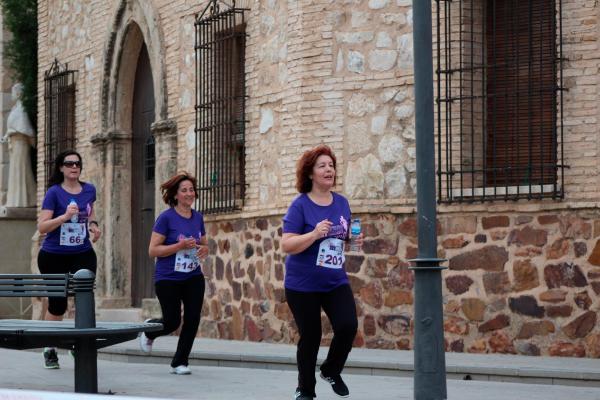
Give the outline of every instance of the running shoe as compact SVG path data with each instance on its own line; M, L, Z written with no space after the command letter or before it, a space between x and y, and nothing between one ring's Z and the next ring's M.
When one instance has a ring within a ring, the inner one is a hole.
M349 396L349 390L347 386L342 379L340 375L334 376L325 376L322 371L319 376L331 385L332 389L336 395L340 396L345 398Z
M189 367L185 365L180 365L176 367L172 367L170 372L171 374L182 375L187 375L191 374L191 371Z
M44 367L47 369L58 369L60 368L58 360L57 351L53 348L45 348L43 352L44 360Z

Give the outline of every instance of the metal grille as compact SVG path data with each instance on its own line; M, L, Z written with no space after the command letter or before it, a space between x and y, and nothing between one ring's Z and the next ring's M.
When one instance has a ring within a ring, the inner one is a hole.
M75 83L77 71L68 69L68 64L62 65L55 59L49 70L45 71L44 76L45 90L44 94L45 104L45 144L44 142L45 178L46 183L52 172L53 163L57 155L64 150L75 148L76 139L75 136L75 101L76 85Z
M235 2L225 10L221 11L217 1L211 1L195 22L196 88L195 124L196 144L196 173L199 183L199 209L206 213L218 213L229 212L240 209L243 205L245 186L245 47L246 38L244 14L245 8L236 8Z
M562 24L562 0L438 0L435 18L434 33L437 43L436 61L437 97L438 202L459 202L552 198L564 199L563 129Z

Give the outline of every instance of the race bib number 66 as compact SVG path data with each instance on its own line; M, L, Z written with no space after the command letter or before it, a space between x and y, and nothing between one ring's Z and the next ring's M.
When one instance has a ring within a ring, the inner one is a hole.
M78 246L83 244L86 237L86 230L85 223L62 223L60 231L60 246Z

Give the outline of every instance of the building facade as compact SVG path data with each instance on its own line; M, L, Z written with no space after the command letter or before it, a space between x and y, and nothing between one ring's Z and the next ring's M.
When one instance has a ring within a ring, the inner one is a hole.
M282 217L295 194L295 163L302 151L320 143L330 144L337 156L337 189L349 197L353 213L362 219L366 238L363 252L348 255L347 266L360 318L355 346L406 350L412 347L413 276L408 260L417 256L415 150L411 0L261 0L209 2L186 0L39 0L39 87L38 182L44 182L47 164L61 147L74 145L84 158L83 178L98 187L97 213L104 233L96 248L98 254L97 303L99 308L139 307L152 295L152 261L147 258L147 240L155 217L163 208L157 186L177 170L193 171L200 179L199 207L206 211L210 256L203 268L208 281L200 333L202 337L292 343L298 336L283 294L284 255L280 247ZM600 297L600 228L598 162L598 9L594 0L557 0L547 21L537 10L537 0L529 0L528 19L509 25L526 36L511 40L518 46L502 47L496 25L513 17L508 8L484 7L466 0L434 12L435 74L439 193L439 255L449 260L443 279L446 341L449 351L600 357L600 331L596 326ZM505 102L527 111L524 116L499 111L497 77L504 73L505 99L515 82L530 81L545 64L550 66L551 97L535 96L546 89L529 86L522 96ZM489 56L525 44L529 50L512 70ZM495 121L523 119L523 126L549 127L549 136L498 128ZM528 174L500 180L494 173L530 168ZM531 102L542 104L549 116L539 119ZM554 50L549 60L536 60L535 54L546 54L544 45ZM551 33L534 33L551 22ZM510 155L500 162L489 151ZM514 145L494 147L503 137ZM45 185L37 185L40 205ZM457 51L458 67L449 59ZM531 140L519 143L519 134Z

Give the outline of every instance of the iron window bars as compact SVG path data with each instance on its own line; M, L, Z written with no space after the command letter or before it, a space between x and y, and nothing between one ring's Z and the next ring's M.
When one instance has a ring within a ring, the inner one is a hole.
M442 203L550 198L564 199L564 156L563 149L562 0L436 0L434 39L437 43L436 98L438 201Z
M245 192L245 52L246 38L244 12L248 9L236 7L235 2L225 10L221 11L217 0L211 0L201 15L196 18L195 27L196 85L195 128L196 150L195 159L199 190L199 209L206 213L221 213L234 211L242 208Z
M49 70L45 71L44 76L45 92L44 90L45 110L45 139L44 146L45 180L46 184L52 172L53 164L55 158L61 152L75 147L76 140L75 133L75 117L76 85L75 83L77 71L68 69L68 64L62 65L55 59Z

